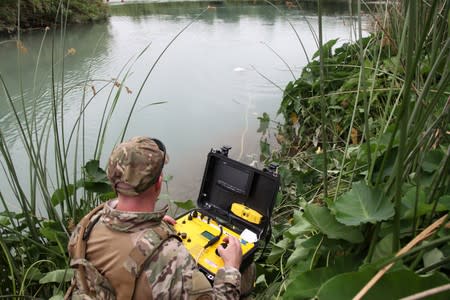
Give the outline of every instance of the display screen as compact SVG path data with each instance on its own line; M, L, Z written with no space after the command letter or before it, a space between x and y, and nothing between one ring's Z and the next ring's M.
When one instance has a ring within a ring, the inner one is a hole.
M212 240L215 236L209 232L208 231L204 231L203 230L202 235L209 240Z
M244 195L248 195L250 191L251 181L251 173L237 168L230 164L224 162L220 167L220 171L218 172L219 176L217 183L221 186L227 189L236 193Z

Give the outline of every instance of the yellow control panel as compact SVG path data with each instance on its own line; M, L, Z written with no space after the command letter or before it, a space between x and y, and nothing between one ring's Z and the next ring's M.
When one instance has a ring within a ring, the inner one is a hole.
M240 237L240 235L231 229L217 223L215 219L208 216L204 215L197 211L193 211L182 216L176 220L177 222L174 226L178 236L181 238L184 245L198 265L202 267L212 274L215 275L220 268L224 266L224 263L217 251L218 246L222 244L225 237L228 236L232 236L236 237L240 240L243 256L244 256L256 247L254 242L249 242Z

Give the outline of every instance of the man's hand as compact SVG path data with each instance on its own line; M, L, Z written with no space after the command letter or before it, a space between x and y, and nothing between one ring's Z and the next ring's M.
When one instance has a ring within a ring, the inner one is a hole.
M170 216L169 215L165 215L163 218L163 222L164 221L172 225L175 225L176 224L176 220L174 219Z
M229 267L233 267L239 270L240 265L242 261L242 251L239 240L236 237L232 236L227 236L224 238L224 242L228 244L226 248L225 248L221 245L218 246L218 251L220 255L224 262L224 266Z

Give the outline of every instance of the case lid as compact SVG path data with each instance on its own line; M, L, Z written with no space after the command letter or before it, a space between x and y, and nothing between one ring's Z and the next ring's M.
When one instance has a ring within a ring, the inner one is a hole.
M263 170L260 170L227 157L230 147L225 146L218 150L212 149L208 155L200 191L197 203L200 208L210 215L235 227L240 230L248 229L256 233L259 239L264 237L270 223L270 219L279 187L279 177L276 171L277 165L273 164ZM238 216L236 214L236 208L243 208L251 210L257 217L255 223L255 218Z

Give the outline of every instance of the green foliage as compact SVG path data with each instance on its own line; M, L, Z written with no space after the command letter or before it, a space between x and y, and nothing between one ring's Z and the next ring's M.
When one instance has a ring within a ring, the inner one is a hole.
M66 282L70 281L74 274L73 269L59 269L61 270L56 270L49 272L43 277L39 280L40 285L41 284L52 283L57 283Z
M304 218L312 225L321 232L328 236L328 238L335 239L342 239L348 241L352 243L361 243L363 240L363 236L359 230L355 227L346 226L343 224L339 223L335 216L333 216L328 208L324 207L319 207L316 205L312 204L305 207Z
M411 240L438 218L448 213L450 208L450 145L449 126L450 72L448 66L450 59L450 44L447 17L450 13L450 2L434 0L387 5L374 14L378 27L369 37L360 37L358 41L337 46L337 39L321 45L322 56L318 51L303 69L299 78L286 85L278 113L284 118L284 123L272 123L267 114L260 117L261 151L265 160L280 163L279 172L281 179L280 197L274 210L274 233L263 267L257 287L265 298L264 289L273 289L285 299L352 299L387 261ZM450 260L450 245L447 238L448 229L442 229L408 252L403 260L397 259L395 267L370 289L363 299L396 299L449 283L449 269L445 266ZM351 257L356 264L345 263L347 268L335 267L334 261ZM279 145L277 152L272 150L267 142L272 131ZM434 295L435 299L447 299L449 292Z
M394 206L382 192L383 191L370 188L363 182L357 182L352 185L352 189L339 197L338 197L336 201L330 204L330 208L338 221L343 224L353 226L368 223L372 223L374 224L381 221L389 220L394 214Z
M342 257L337 257L333 263L325 267L317 268L308 271L302 272L292 281L286 289L286 292L283 297L285 299L310 299L315 296L322 285L330 279L339 274L356 271L358 260L350 256L346 256Z
M116 196L106 178L106 173L100 166L102 151L109 124L117 106L124 83L136 61L148 50L148 46L142 50L136 58L125 65L115 79L92 79L89 71L84 79L70 87L65 86L58 75L65 75L64 62L67 55L75 55L75 49L57 49L53 46L51 53L53 62L49 65L41 65L39 60L40 54L36 63L39 69L46 68L52 78L41 78L50 82L51 101L48 110L47 120L38 124L35 110L18 111L18 107L25 107L24 101L39 103L41 99L32 93L26 93L22 90L20 99L13 99L4 78L8 74L0 74L0 83L1 91L18 130L18 140L25 153L23 158L26 168L25 172L28 178L19 178L17 160L12 158L10 149L11 145L0 129L0 162L5 178L12 192L6 196L0 191L0 200L4 210L0 215L0 294L6 298L22 298L62 299L70 278L74 275L68 270L69 266L67 251L68 239L75 226L85 214L100 203ZM73 0L69 1L33 0L33 4L50 4L45 9L53 9L56 4L61 4L57 14L50 17L64 30L54 31L63 41L67 22L78 22L76 13L80 10L87 14L98 5L104 6L99 0L89 1ZM88 153L87 147L85 113L98 94L90 95L87 86L94 82L102 84L98 90L110 89L100 116L101 123L98 127L97 140L89 142L89 148L94 148L93 153ZM147 73L134 100L130 104L130 109L120 132L115 132L117 140L121 141L124 137L140 94L154 68L165 52L178 36L196 20L195 19L180 31L160 54ZM73 124L66 121L64 105L68 89L81 89L80 108L78 116ZM31 7L21 7L32 1L20 1L20 8L28 13ZM185 207L192 207L192 201L174 204ZM19 48L23 45L19 34L16 41ZM22 69L22 60L18 59L17 69ZM42 44L46 42L47 30L44 31ZM17 55L24 55L27 49L21 49ZM34 73L38 86L40 77ZM14 203L18 205L11 210L10 203ZM164 102L156 102L150 105L158 105Z
M434 287L443 285L448 283L448 278L441 273L437 273L427 276L419 276L412 271L408 270L398 270L386 274L377 284L374 288L369 291L364 298L369 300L374 299L379 299L382 294L384 299L399 299ZM374 274L373 270L367 269L361 271L339 275L326 282L320 289L317 295L321 299L336 299L338 300L351 299L364 285ZM448 299L450 293L449 291L426 298L429 299Z
M83 216L95 205L100 202L100 198L110 198L111 188L108 184L107 190L102 186L95 186L100 180L103 184L105 179L100 175L105 173L98 166L98 161L93 160L86 163L84 180L80 180L77 185L69 184L62 188L56 190L51 197L51 202L55 207L63 205L74 196L76 188L83 188L88 198L94 200L89 203L80 201L80 206L76 208L73 217L66 212L63 220L32 217L29 221L23 213L15 213L8 210L0 213L0 229L2 234L0 240L3 250L0 260L0 265L4 268L9 265L13 268L6 273L0 289L2 295L31 294L38 292L43 295L54 295L55 291L64 291L64 282L69 282L73 275L72 271L67 268L67 253L68 233L66 228L72 228L79 220ZM38 229L39 234L36 238L29 232L29 225L30 221L33 227ZM26 282L26 290L15 292L19 287L18 285Z
M106 5L103 0L92 0L88 1L80 0L2 0L0 3L0 32L13 32L17 31L18 14L20 17L20 27L23 29L53 27L59 23L59 18L63 17L69 24L78 23L84 23L105 20L108 14Z
M192 200L188 200L184 202L176 201L173 202L177 207L182 209L184 210L188 210L196 208L196 206L193 202Z

